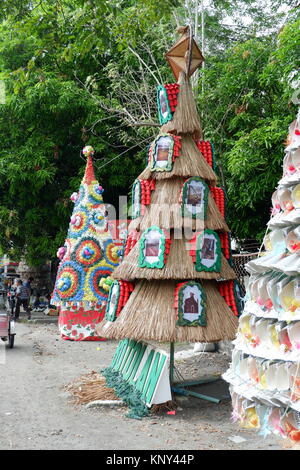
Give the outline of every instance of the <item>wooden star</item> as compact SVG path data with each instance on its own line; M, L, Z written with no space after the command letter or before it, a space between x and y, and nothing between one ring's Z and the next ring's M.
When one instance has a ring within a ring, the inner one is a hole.
M178 80L180 71L184 71L186 75L190 77L202 63L205 60L197 44L193 38L191 27L187 26L178 29L178 32L183 34L179 39L171 48L166 54L166 58L172 70L176 80Z

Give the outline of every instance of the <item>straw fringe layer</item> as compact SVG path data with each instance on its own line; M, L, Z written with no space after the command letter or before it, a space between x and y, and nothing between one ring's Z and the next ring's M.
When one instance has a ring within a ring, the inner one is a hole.
M202 131L200 122L195 101L190 83L184 72L181 72L179 78L180 90L178 96L178 103L172 120L162 126L161 131L164 132L168 132L178 134L188 134L192 135L197 139L202 139Z
M177 176L187 178L192 175L195 176L200 177L212 184L215 184L217 180L217 176L205 159L199 150L191 136L183 136L181 138L182 145L179 157L175 159L172 171L166 172L168 171L151 171L149 167L148 167L140 174L138 178L143 179L155 178L157 180L168 179Z
M216 283L204 281L202 283L206 293L206 305L207 327L188 327L176 326L176 312L173 306L174 302L174 292L177 281L140 281L136 286L121 314L113 323L102 321L97 329L99 335L111 339L117 339L130 338L138 341L143 340L148 341L152 340L162 342L217 342L221 340L232 340L235 336L238 324L238 320L219 293Z
M73 398L73 402L76 404L86 404L96 400L119 400L112 388L107 387L105 378L93 370L92 372L81 376L76 379L65 387L68 392L72 394Z
M205 228L229 232L228 225L218 209L210 191L208 197L208 201L207 212L205 221L198 219L187 218L182 216L182 206L179 200L183 184L185 180L182 178L175 177L170 179L157 181L155 190L151 193L151 205L144 208L145 212L143 216L133 220L129 226L129 231L134 230L145 230L154 225L167 229L174 228L179 229L184 227L199 231Z
M167 279L217 279L228 280L235 279L236 275L234 271L229 265L225 257L222 254L221 269L220 273L214 272L197 272L191 256L189 252L190 244L186 240L180 239L174 239L172 242L165 267L161 269L157 268L140 268L138 264L140 244L139 240L130 252L112 274L113 279L132 281L138 279L158 279L162 280Z

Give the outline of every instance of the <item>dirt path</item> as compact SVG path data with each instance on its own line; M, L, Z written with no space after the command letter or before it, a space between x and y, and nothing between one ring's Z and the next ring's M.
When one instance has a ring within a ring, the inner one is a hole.
M18 323L15 349L5 351L5 364L0 363L0 418L1 424L0 449L104 449L108 450L139 449L197 450L210 449L265 449L269 450L282 449L282 441L273 436L264 439L253 431L242 430L230 420L231 407L229 399L217 405L196 399L181 398L176 416L166 415L135 420L126 417L127 408L114 409L108 408L87 409L81 406L77 407L70 402L70 397L62 388L76 377L94 370L98 371L110 364L117 342L68 342L60 339L55 324L43 325ZM228 357L218 353L205 353L195 358L181 361L177 365L190 376L199 376L199 369L208 372L224 372L228 364ZM215 384L221 394L227 393L227 385L222 382ZM245 440L237 444L229 439L237 436ZM3 342L0 342L0 359L3 358Z

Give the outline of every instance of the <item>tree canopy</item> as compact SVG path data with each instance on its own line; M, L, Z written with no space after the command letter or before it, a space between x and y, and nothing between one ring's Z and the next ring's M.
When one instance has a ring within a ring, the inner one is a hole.
M194 22L197 5L201 16L199 1L156 0L42 0L30 1L2 0L0 19L0 78L5 87L0 89L0 133L2 141L0 164L0 248L16 257L25 254L29 263L36 264L55 256L57 248L64 240L71 210L70 194L78 188L84 169L80 151L84 145L92 145L96 151L95 165L98 178L105 189L105 201L117 206L119 195L127 194L134 180L144 167L147 147L156 132L155 85L174 80L163 55L176 38L175 28L187 22ZM280 175L284 141L289 123L294 119L296 107L291 101L294 86L299 78L299 44L300 40L298 10L292 3L277 1L264 11L250 1L204 1L205 46L205 67L200 74L196 92L206 140L210 138L215 144L223 182L227 190L229 225L237 238L261 238L269 216L270 196ZM242 22L246 14L250 19L247 25Z

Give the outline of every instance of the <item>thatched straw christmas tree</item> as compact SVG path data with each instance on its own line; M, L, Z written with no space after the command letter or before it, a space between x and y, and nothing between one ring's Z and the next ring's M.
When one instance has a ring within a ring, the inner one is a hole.
M114 279L134 283L135 287L119 316L113 321L101 323L98 333L108 338L146 340L190 342L212 342L234 338L237 325L236 318L219 292L217 281L235 280L236 276L221 248L220 235L224 237L229 231L227 224L216 203L211 189L216 187L217 176L199 150L197 143L203 136L189 79L185 71L180 68L179 75L177 104L171 119L161 127L160 133L150 148L149 164L137 180L137 184L146 181L153 188L150 205L138 195L142 192L136 191L137 197L133 196L133 205L141 206L140 212L145 212L132 221L129 227L129 242L134 238L136 242L133 248L125 253L124 260L112 275ZM189 320L179 320L176 310L181 307L176 298L176 292L184 282L197 285L199 296L205 308L206 324L202 326L200 317L189 326ZM212 260L202 263L205 249ZM186 31L180 41L181 45L189 36ZM170 170L164 168L168 163L171 159ZM155 261L161 257L160 265Z
M75 204L70 221L68 233L64 246L59 248L57 255L60 259L57 275L51 302L59 307L59 328L62 338L74 340L100 340L95 331L96 327L104 317L106 307L112 272L119 262L118 247L114 245L108 226L106 212L102 194L104 190L95 177L92 158L95 150L90 146L86 146L83 150L83 154L87 159L85 173L78 192L72 194L71 199Z
M236 276L230 265L229 229L224 218L224 191L216 186L217 176L212 166L212 145L202 140L202 131L189 78L203 60L202 54L186 27L181 37L166 56L179 83L158 86L157 97L161 127L160 132L150 147L148 165L133 185L133 219L129 227L129 232L123 261L113 273L114 283L111 289L106 316L97 329L99 335L118 340L129 338L137 341L186 342L214 342L233 339L237 328L235 287L234 282ZM126 288L128 293L125 297L120 292Z

